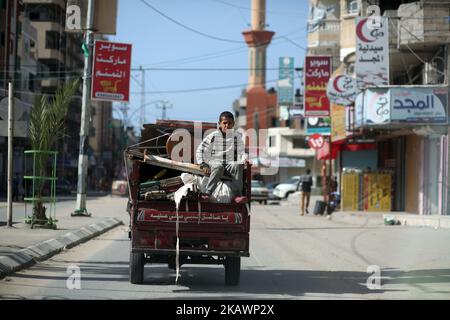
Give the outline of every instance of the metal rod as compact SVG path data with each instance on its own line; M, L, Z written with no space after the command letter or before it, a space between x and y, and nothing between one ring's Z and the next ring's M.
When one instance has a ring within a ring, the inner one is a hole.
M13 90L13 86L10 81L8 88L8 149L8 162L7 166L8 170L8 179L7 202L7 226L12 228L13 216L13 203L12 205L13 197L13 148L14 126L14 111Z

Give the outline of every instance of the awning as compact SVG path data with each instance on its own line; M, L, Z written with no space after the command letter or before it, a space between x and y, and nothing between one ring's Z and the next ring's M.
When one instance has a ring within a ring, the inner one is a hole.
M376 143L361 143L357 144L355 143L351 143L349 144L345 144L341 146L341 150L344 151L356 151L369 150L373 150L377 148Z
M330 150L330 145L328 141L326 141L321 149L317 149L317 160L336 160L337 156L340 151L350 151L354 152L356 151L371 150L375 150L377 147L376 143L344 143L338 144L332 143L331 148L331 153Z

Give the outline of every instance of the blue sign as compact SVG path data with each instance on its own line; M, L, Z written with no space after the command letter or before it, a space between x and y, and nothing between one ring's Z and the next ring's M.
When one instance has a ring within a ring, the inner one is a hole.
M307 127L306 131L307 135L317 134L326 135L324 136L331 135L331 122L330 118L320 118L310 117L308 118L307 119Z
M294 58L290 57L279 57L279 70L278 93L278 104L281 105L290 106L294 104Z

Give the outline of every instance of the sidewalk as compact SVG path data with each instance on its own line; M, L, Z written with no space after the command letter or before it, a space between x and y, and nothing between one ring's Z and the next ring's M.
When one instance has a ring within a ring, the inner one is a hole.
M394 221L398 221L399 225L405 226L418 227L446 228L450 229L450 216L428 215L421 215L402 212L374 212L352 211L336 211L330 216L332 221L361 226L366 226L385 225L385 219L393 219ZM298 192L289 196L288 200L281 201L281 205L291 208L288 210L295 210L300 211L300 193ZM319 200L323 200L323 196L311 196L309 210L310 214L313 214L314 204Z
M61 251L70 248L108 231L113 228L123 224L128 225L128 215L126 211L127 198L121 197L103 196L99 197L88 197L87 208L92 215L91 217L70 217L71 212L75 209L76 199L66 199L57 203L56 208L57 230L45 229L33 229L23 222L25 215L25 205L21 203L13 203L13 228L5 227L6 215L6 203L0 201L0 248L0 279L11 273L32 265L38 261L47 259ZM31 215L31 206L27 205L27 214Z

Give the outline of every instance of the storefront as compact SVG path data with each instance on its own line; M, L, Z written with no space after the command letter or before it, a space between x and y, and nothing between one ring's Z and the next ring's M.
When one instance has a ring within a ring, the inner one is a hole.
M377 170L388 171L392 172L392 210L424 215L435 215L446 214L447 210L448 152L448 118L447 114L448 94L448 87L412 86L401 87L370 88L364 91L355 111L357 124L361 128L370 130L377 140L378 160Z

